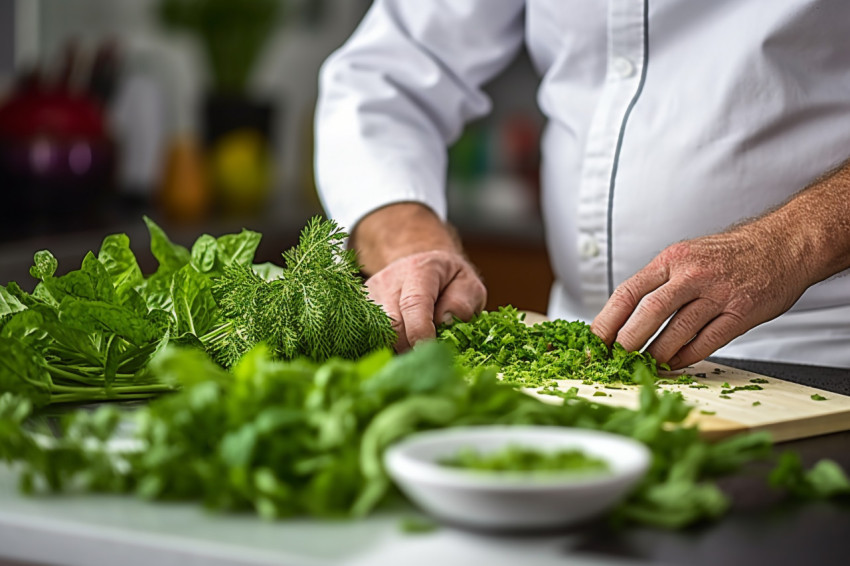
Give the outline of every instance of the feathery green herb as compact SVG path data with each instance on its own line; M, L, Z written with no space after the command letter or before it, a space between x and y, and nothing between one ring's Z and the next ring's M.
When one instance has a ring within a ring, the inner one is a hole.
M225 322L210 335L201 339L225 368L232 365L259 342L268 344L274 356L281 359L292 359L303 356L319 362L336 357L355 359L377 349L390 347L397 339L389 318L380 307L369 298L364 284L358 275L359 268L354 251L343 248L346 235L331 219L323 221L317 217L311 220L301 233L299 244L283 254L285 266L279 278L268 281L261 277L248 265L235 264L224 268L222 276L214 281L213 293Z

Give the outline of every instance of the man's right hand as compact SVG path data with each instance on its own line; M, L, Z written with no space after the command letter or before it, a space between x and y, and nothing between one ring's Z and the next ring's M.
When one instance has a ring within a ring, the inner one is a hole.
M471 264L458 253L445 251L427 251L417 253L397 259L367 280L370 297L381 305L391 318L398 337L396 348L399 352L407 350L418 341L435 337L437 325L450 323L454 317L467 321L483 309L486 302L486 289Z
M440 220L432 210L418 203L396 203L374 211L361 220L354 229L350 243L357 251L365 273L370 275L367 284L371 298L381 305L391 318L398 335L396 350L404 351L420 340L435 337L436 325L451 321L454 316L465 321L482 310L486 302L486 289L473 266L464 258L461 247L450 228Z

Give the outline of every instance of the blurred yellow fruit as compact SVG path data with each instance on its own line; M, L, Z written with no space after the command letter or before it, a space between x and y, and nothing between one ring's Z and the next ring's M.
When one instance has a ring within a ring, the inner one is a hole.
M265 203L272 181L272 161L267 143L259 133L249 129L239 129L220 137L214 146L210 157L211 173L221 211L226 214L257 213Z

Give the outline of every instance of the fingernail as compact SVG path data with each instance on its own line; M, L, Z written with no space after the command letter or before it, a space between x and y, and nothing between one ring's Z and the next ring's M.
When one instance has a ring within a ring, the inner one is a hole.
M443 316L441 320L442 324L448 325L452 324L452 323L454 319L454 315L450 312L446 312Z

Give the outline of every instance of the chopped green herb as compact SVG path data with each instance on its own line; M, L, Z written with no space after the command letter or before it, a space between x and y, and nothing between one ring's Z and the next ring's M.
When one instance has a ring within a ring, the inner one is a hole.
M694 389L708 389L710 388L706 385L700 384L692 384L694 385L689 385L689 388Z
M730 395L722 394L719 397L722 399L731 399Z
M811 399L817 401L824 401L829 399L825 397L820 395L821 394L813 394L812 396L811 394Z
M761 404L761 402L759 401L754 401L752 404L752 406L760 406Z
M400 522L399 527L402 532L409 534L424 534L433 532L439 528L438 524L435 521L428 518L420 517L405 517Z
M714 415L717 413L714 411L701 410L700 413L704 415Z
M724 382L722 385L723 388L729 388L731 387L729 383L728 382Z
M440 464L447 467L460 468L484 472L520 472L585 474L594 473L607 473L610 469L609 464L603 459L591 456L580 450L572 449L549 451L527 448L517 445L509 445L502 449L487 453L483 453L471 448L462 450L452 457L439 460Z
M766 379L760 378L755 378L748 380L752 383L761 384L765 384L770 382Z
M746 385L742 386L737 386L730 389L726 389L721 391L722 394L730 394L738 391L755 390L763 390L762 386L756 385Z
M552 387L557 379L576 379L585 383L616 383L633 384L632 377L637 365L646 366L654 379L658 377L656 361L647 353L628 352L617 342L610 348L590 330L590 325L580 321L552 320L528 326L523 322L524 316L511 306L502 306L497 311L483 312L468 322L456 320L453 324L441 326L437 334L438 341L450 344L457 350L460 363L469 368L488 366L498 370L506 383L523 387Z
M602 391L595 391L592 396L595 397L605 397L609 396L609 395Z

